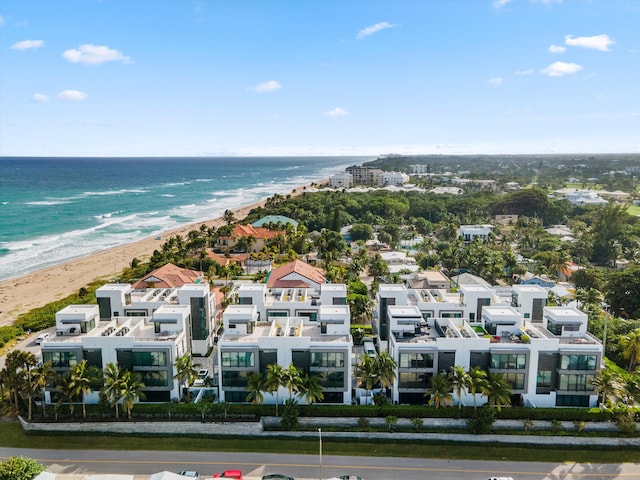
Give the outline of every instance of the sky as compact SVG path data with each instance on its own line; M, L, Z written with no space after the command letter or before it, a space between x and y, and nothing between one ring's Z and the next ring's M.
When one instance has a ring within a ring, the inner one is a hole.
M0 156L213 156L438 154L603 153L640 152L640 0L94 0L1 0L0 5Z

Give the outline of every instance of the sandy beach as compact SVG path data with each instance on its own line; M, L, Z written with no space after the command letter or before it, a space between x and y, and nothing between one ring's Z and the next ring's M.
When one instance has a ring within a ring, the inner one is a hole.
M224 224L222 217L188 225L175 230L164 232L161 240L152 237L99 252L31 273L27 275L0 282L0 326L11 325L17 316L34 308L42 306L71 294L97 279L110 280L128 266L134 257L146 262L155 249L159 249L163 242L171 236L180 235L184 236L190 231L198 228L203 224L218 227ZM264 205L266 198L264 200L234 209L235 219L242 220L254 208ZM310 185L295 187L291 193L292 197L299 194ZM322 184L327 180L314 183Z

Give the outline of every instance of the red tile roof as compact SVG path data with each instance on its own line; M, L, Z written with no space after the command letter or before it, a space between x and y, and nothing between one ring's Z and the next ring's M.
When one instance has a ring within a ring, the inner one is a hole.
M290 279L283 278L295 273L301 276L307 278L311 283L322 284L326 283L325 275L323 270L312 266L300 260L296 260L271 271L267 285L268 288L295 288L293 287L309 288L310 284L306 286L304 281L300 279ZM299 284L293 285L294 282Z
M249 259L250 253L234 254L228 257L214 253L216 252L207 251L207 256L213 260L217 263L222 266L227 266L229 263L234 262L239 264L243 264L245 260Z
M198 279L202 280L203 272L186 269L181 268L173 264L169 263L151 272L141 279L132 285L134 289L140 289L149 288L149 283L152 283L154 288L173 288L182 286L186 284L196 283Z
M283 231L272 230L262 227L254 227L250 224L244 225L239 224L234 227L233 231L232 236L237 238L253 236L256 239L271 239L283 234Z

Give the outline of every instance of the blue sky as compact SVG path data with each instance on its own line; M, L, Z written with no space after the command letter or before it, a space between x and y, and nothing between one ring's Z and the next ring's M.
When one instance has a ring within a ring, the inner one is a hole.
M88 156L277 155L374 155L390 153L467 153L640 152L640 0L366 0L284 1L270 0L3 0L0 6L0 155Z

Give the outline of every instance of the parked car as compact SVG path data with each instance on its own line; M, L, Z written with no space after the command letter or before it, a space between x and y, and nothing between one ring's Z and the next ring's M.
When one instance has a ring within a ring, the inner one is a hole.
M281 474L276 474L278 473L274 474L270 474L262 476L262 480L296 480L292 477Z
M179 475L197 480L200 480L200 476L198 472L196 471L190 471L186 470L188 471L183 471L179 472Z
M44 341L52 337L52 334L50 333L41 333L35 340L35 344L38 345L39 345Z
M214 478L221 478L228 479L241 480L243 479L241 470L224 470L226 471L220 473L216 473L213 477Z
M207 377L208 377L209 371L208 369L200 369L198 372L198 377L194 382L194 386L203 386Z

